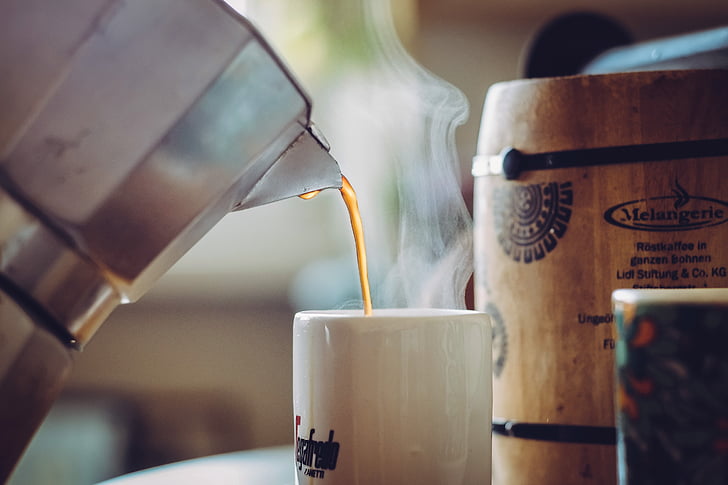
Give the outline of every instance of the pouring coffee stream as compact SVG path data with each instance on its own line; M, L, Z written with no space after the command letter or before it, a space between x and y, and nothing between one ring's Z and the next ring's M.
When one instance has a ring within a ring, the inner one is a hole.
M369 283L367 259L362 220L355 191L346 177L342 175L342 187L339 189L349 214L352 229L355 243L359 276L363 302L364 314L368 316L372 314L372 303ZM319 194L322 190L316 190L299 195L303 199L308 200Z

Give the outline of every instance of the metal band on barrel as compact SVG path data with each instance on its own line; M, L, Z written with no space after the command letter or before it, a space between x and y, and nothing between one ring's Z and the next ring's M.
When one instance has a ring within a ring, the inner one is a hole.
M720 156L728 155L728 138L717 139L697 140L595 148L528 154L522 152L515 148L508 147L496 156L478 155L473 159L473 176L503 174L507 180L517 179L522 172L527 171L588 166L671 160Z
M560 424L532 423L513 421L501 418L493 418L492 425L492 433L504 436L525 439L569 443L616 445L616 428L603 426L564 425Z

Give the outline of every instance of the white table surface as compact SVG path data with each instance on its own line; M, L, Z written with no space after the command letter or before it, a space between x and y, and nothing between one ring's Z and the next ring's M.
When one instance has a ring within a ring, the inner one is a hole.
M98 485L180 485L184 484L237 485L294 485L294 457L293 446L282 446L229 453L184 461L140 471L105 481Z

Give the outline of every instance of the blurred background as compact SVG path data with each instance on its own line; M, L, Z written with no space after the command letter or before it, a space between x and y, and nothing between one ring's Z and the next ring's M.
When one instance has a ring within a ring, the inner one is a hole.
M77 359L71 381L30 447L11 482L15 484L65 483L82 485L143 468L213 454L292 443L291 324L295 310L360 306L353 242L345 208L337 191L326 191L310 201L295 199L228 215L138 302L118 308ZM391 73L382 67L393 60L385 53L394 45L374 46L393 32L418 65L461 91L452 99L469 104L469 117L454 133L453 172L467 205L471 190L470 163L475 153L481 110L489 85L523 77L526 54L535 35L551 20L566 13L583 11L587 4L573 0L390 0L336 0L229 0L230 4L253 20L287 62L314 99L313 118L332 145L332 152L359 194L374 280L386 270L397 242L396 157L427 142L414 135L408 121L398 122L401 91L392 86ZM602 0L588 3L589 11L611 16L637 41L728 24L728 4L711 0ZM454 125L466 117L465 105L452 113Z

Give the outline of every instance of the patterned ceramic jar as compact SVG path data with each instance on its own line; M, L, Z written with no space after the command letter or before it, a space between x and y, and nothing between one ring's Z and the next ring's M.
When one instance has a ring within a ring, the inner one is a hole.
M669 484L722 485L728 482L728 289L692 289L688 290L616 290L612 296L618 332L616 361L618 454L619 481L620 485L664 485Z

